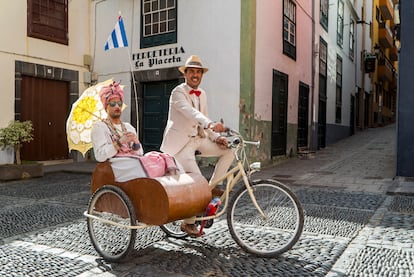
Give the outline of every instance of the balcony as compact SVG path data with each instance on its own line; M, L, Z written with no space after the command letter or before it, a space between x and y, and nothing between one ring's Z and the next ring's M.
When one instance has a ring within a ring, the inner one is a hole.
M398 74L396 73L394 73L392 79L389 84L389 91L396 91L397 89L398 78Z
M379 0L379 9L381 10L381 14L382 14L384 19L387 20L393 19L394 6L392 0Z
M389 26L384 22L383 22L379 24L379 33L378 31L379 44L384 48L391 48L393 45L393 40L392 31L391 31Z
M394 45L393 47L389 48L388 57L392 63L393 62L394 62L398 60L398 50L396 46Z
M378 62L378 69L377 73L378 79L379 79L385 82L391 82L393 79L393 67L389 60L385 59L380 59Z

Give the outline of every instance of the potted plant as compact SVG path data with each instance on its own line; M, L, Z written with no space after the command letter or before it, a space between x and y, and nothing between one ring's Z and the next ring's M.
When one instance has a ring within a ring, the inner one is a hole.
M22 164L20 151L23 145L23 143L27 143L33 140L33 126L31 121L29 120L21 122L19 120L10 122L8 126L0 129L0 148L3 149L6 147L10 147L13 149L15 158L13 164L0 165L0 180L10 180L34 177L43 176L43 168L42 164L37 163L27 164Z

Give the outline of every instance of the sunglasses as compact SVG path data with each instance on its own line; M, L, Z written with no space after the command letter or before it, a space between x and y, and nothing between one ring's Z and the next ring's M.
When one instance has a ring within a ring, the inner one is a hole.
M112 101L108 102L108 105L112 107L115 107L117 105L120 107L122 107L123 103L122 101Z

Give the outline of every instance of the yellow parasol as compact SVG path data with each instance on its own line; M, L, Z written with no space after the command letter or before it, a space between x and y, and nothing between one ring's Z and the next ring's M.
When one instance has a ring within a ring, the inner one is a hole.
M67 138L69 151L74 150L80 151L84 157L88 150L92 148L91 135L92 126L96 121L104 119L108 116L107 115L99 97L99 92L103 86L107 86L113 83L113 79L110 79L99 83L86 89L79 98L72 106L72 108L66 123Z

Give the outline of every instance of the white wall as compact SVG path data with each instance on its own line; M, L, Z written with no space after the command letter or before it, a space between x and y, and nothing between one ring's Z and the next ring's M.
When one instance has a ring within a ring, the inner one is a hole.
M180 60L172 64L162 65L156 65L150 68L146 65L140 69L136 69L133 63L133 70L140 70L172 67L176 68L184 64L187 57L193 54L199 55L202 60L209 70L204 76L201 86L208 94L209 114L211 119L216 120L223 118L228 126L238 129L239 121L240 71L240 3L236 0L229 0L225 1L217 0L204 1L200 0L178 0L178 36L176 44L166 45L144 49L140 49L140 9L141 1L137 0L133 1L112 0L93 3L92 9L96 8L96 42L94 71L98 73L100 79L106 79L112 77L117 78L122 77L122 83L130 85L129 72L131 67L127 49L114 49L104 52L103 47L117 20L118 11L122 12L129 43L129 50L131 54L173 47L183 48L185 52L175 55ZM126 94L130 93L127 87Z

